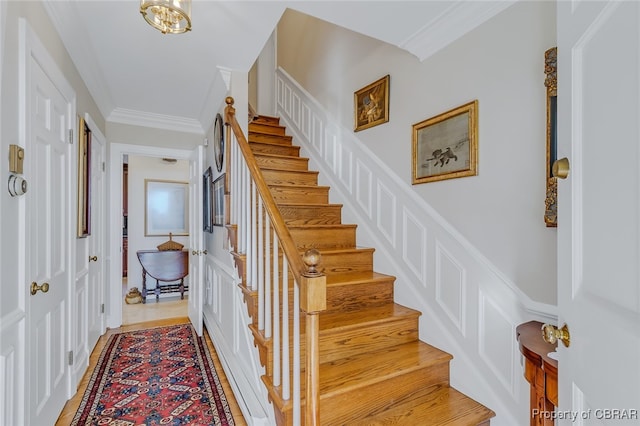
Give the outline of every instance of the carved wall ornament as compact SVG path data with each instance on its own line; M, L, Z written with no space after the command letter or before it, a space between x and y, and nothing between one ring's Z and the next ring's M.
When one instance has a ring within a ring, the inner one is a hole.
M547 227L557 227L557 178L552 175L552 166L557 158L557 47L549 48L545 53L545 65L544 69L546 76L544 83L546 87L546 177L546 191L544 220Z

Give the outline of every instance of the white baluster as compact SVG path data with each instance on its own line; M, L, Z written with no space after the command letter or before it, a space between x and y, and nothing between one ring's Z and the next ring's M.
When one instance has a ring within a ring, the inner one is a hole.
M265 317L264 302L265 304L264 273L264 247L263 234L264 230L263 207L262 196L261 198L258 193L258 199L257 212L258 218L256 228L257 226L257 270L258 278L257 276L258 288L258 330L264 330Z
M300 383L301 377L300 354L300 299L298 282L294 279L293 308L293 425L299 425L301 421L301 404Z
M246 178L248 169L242 156L240 156L240 183L239 193L241 200L240 216L238 225L240 238L239 239L239 253L246 253L246 245L247 223L246 217L247 211L247 199L249 195L246 189ZM246 265L245 267L245 276L246 274Z
M273 288L273 316L274 320L273 335L273 386L280 386L281 381L280 366L280 308L279 285L280 278L279 275L279 267L278 263L279 257L279 253L277 235L274 228L273 235Z
M271 288L272 284L271 263L271 259L272 253L270 243L271 245L271 230L270 219L268 215L265 215L265 293L265 337L269 339L272 335L272 321Z
M289 324L289 311L288 306L289 302L288 275L288 263L286 258L283 254L282 279L282 311L282 371L282 396L284 400L290 399L290 379L289 375L290 371Z

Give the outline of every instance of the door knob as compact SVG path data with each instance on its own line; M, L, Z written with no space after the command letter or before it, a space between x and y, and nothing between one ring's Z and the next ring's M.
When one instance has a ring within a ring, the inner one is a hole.
M92 261L97 262L98 259L97 256L90 256L89 258L89 262L91 262Z
M561 328L559 329L555 326L551 324L544 324L542 327L542 336L545 342L552 344L556 343L558 339L562 341L565 347L570 347L570 335L569 330L566 324Z
M562 179L566 179L569 175L570 167L569 160L565 157L554 161L552 168L552 176Z
M30 291L31 295L35 295L39 290L43 292L43 293L47 293L49 290L49 283L46 282L39 286L36 282L32 282L31 285L31 289Z

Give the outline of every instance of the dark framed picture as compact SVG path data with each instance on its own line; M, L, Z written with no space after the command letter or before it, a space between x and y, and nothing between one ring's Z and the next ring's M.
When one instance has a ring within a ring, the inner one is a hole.
M213 223L214 226L224 226L225 216L224 202L225 198L225 174L221 174L213 183L213 200L214 204Z
M478 151L477 128L478 100L471 102L413 125L412 150L412 184L416 184L477 175L477 163Z
M78 181L77 204L77 237L83 238L91 235L91 205L90 201L91 191L91 131L82 117L79 117L78 132Z
M215 120L214 125L214 139L213 143L216 166L218 172L221 172L223 167L224 153L224 126L222 116L218 113Z
M213 233L213 188L212 171L211 167L208 167L203 176L203 230L206 232Z
M386 76L370 84L354 93L354 131L360 131L389 121L389 87L390 75Z

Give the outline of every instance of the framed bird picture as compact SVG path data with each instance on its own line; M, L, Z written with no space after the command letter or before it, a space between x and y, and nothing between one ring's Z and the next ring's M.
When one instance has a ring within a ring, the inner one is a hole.
M417 184L461 177L477 175L478 147L477 125L478 101L476 100L413 125L412 150L412 184Z
M390 75L386 76L370 84L354 93L354 131L360 131L389 121L389 87Z

